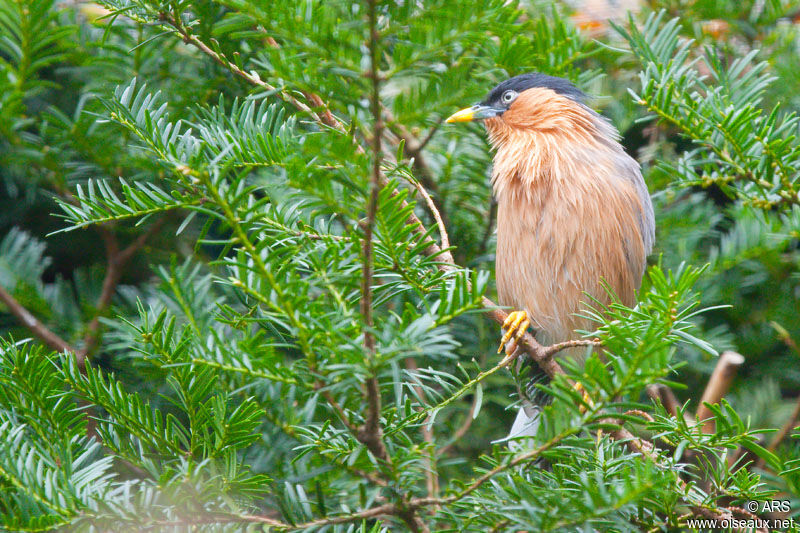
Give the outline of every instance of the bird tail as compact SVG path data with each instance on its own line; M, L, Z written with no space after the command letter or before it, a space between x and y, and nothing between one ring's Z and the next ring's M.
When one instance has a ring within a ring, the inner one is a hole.
M538 431L540 420L541 410L539 406L532 406L531 410L524 407L520 407L511 429L507 437L500 442L508 442L508 447L513 451L517 451L528 447L524 442L529 438L535 437Z

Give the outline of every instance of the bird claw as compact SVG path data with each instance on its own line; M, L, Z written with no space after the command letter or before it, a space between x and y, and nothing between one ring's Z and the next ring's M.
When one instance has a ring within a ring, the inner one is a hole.
M504 333L503 337L497 351L498 354L502 353L505 348L507 358L511 356L516 352L518 342L526 332L530 322L526 311L514 311L509 314L502 326Z

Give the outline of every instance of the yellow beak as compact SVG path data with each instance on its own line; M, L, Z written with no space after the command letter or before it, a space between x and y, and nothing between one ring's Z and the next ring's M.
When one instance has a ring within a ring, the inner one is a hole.
M503 113L504 109L500 109L485 105L477 104L469 108L462 109L445 120L449 123L462 122L468 122L477 120L481 120L498 116Z
M446 123L469 122L475 120L474 106L472 107L463 109L458 111L446 119Z

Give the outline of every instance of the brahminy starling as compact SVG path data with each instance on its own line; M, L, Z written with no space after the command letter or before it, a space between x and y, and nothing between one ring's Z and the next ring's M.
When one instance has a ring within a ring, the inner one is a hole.
M638 163L623 150L618 131L604 118L585 104L586 95L567 80L537 73L519 75L497 85L482 102L453 114L446 122L483 121L495 154L491 181L497 204L496 280L499 303L516 310L510 314L501 346L512 352L519 336L531 326L539 343L550 344L577 338L576 330L592 330L592 324L579 314L583 302L594 300L607 304L609 296L605 283L624 304L632 306L646 266L646 258L653 246L655 225L652 204ZM521 388L523 402L508 438L531 436L537 431L539 409L532 385Z

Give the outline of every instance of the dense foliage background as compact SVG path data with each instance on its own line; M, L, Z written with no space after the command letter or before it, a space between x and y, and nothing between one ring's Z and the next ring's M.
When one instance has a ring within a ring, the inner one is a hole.
M8 530L241 529L332 531L680 530L694 517L751 519L800 515L800 444L793 433L800 405L800 150L796 112L800 106L800 3L787 0L622 2L636 13L599 2L312 1L80 2L0 0L0 517ZM604 350L546 387L553 400L536 441L514 452L501 442L513 419L517 385L496 353L500 326L484 312L494 298L494 208L487 178L492 156L481 125L451 127L442 120L509 76L533 70L570 78L593 97L591 104L619 127L625 147L641 161L658 217L656 250L636 308L591 309ZM746 358L724 402L709 409L714 424L697 424L693 413L722 351L735 350ZM773 514L748 502L790 499L791 511ZM666 387L675 393L678 408L650 398ZM580 380L588 397L572 388Z

